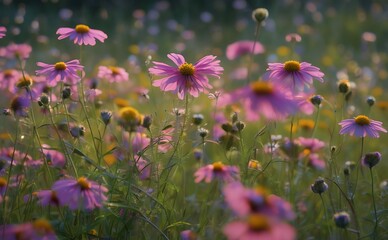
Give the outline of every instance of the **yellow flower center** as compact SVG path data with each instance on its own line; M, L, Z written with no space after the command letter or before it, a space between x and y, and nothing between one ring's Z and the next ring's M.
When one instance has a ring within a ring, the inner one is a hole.
M124 107L120 109L119 114L120 118L124 120L126 122L139 122L141 117L140 118L140 113L135 109L131 107L127 106L129 107Z
M212 164L213 168L213 171L222 171L224 166L225 165L221 162L219 161L217 162L216 162Z
M31 77L30 76L26 76L21 78L20 78L18 82L17 81L16 85L18 88L28 87L32 85L33 81Z
M61 71L66 70L67 66L64 62L57 62L54 66L55 70L57 70Z
M269 95L273 93L273 87L271 83L261 81L257 81L253 83L250 86L253 92L258 95Z
M80 24L76 26L75 29L76 32L81 34L88 33L90 30L89 26L82 24Z
M369 125L371 121L370 120L367 116L363 115L358 115L358 116L354 118L356 119L354 119L357 124L362 126L367 125Z
M82 190L87 190L91 188L91 185L89 181L84 177L79 177L81 178L78 178L77 182L79 186L80 186Z
M308 119L300 119L298 123L300 128L304 129L305 130L309 130L313 129L315 124L314 120Z
M181 64L179 67L179 72L183 75L187 76L191 76L194 75L195 69L195 67L190 63L184 62L186 63Z
M4 78L8 78L12 76L13 71L10 69L5 70L3 72Z
M305 157L309 156L311 152L311 150L309 149L305 149L302 151L302 155Z
M8 184L7 183L6 179L2 178L0 178L0 187L4 187Z
M284 69L289 72L295 72L300 70L300 63L297 61L286 61L284 64Z
M248 218L248 224L251 230L258 231L266 230L270 228L270 226L267 217L261 214L251 214Z
M50 223L50 222L45 219L38 219L34 221L32 225L33 225L33 227L38 233L38 234L42 236L47 234L48 233L52 233L53 231L52 227Z
M120 72L118 67L111 66L107 67L111 70L113 76L114 75L118 75Z
M254 190L257 194L265 196L268 196L270 193L268 189L264 187L260 186L258 186L254 188Z

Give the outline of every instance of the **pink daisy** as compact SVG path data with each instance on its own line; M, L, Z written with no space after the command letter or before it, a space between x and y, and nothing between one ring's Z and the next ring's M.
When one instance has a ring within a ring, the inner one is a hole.
M238 167L225 165L221 162L220 161L212 164L207 165L198 169L195 173L195 182L197 183L203 180L207 183L209 183L214 179L219 179L224 182L232 182L238 179L239 177L239 171Z
M299 109L296 101L288 90L284 89L279 85L270 82L258 81L235 91L228 95L223 94L220 98L219 103L222 106L233 103L240 103L244 108L247 121L254 121L258 120L260 115L262 115L269 120L283 120L291 114L295 113Z
M99 66L98 69L98 77L107 80L109 83L129 81L128 80L128 73L123 68L112 66Z
M269 193L266 189L261 187L257 187L253 189L246 188L239 182L234 182L229 184L224 187L223 192L225 196L225 200L228 205L237 215L241 217L246 216L252 213L258 213L263 214L269 217L278 219L287 220L291 220L295 218L295 215L292 209L291 204L279 197L275 195Z
M14 240L18 239L27 240L54 240L58 239L49 221L42 219L38 219L31 222L21 224L7 225L0 226L0 233L4 240Z
M313 82L313 78L317 79L318 81L323 82L323 78L324 74L320 70L320 69L316 67L311 65L310 63L304 62L299 63L298 61L287 61L284 63L269 63L267 70L267 76L269 80L275 83L281 84L285 86L294 91L303 90L304 85L309 88Z
M0 51L0 56L3 57L11 59L14 58L18 58L25 59L29 58L32 48L30 45L26 44L18 44L12 43L10 44L4 48L1 48Z
M68 37L71 39L69 40L74 40L74 44L83 45L89 45L94 46L96 43L96 39L103 43L107 36L104 32L95 29L91 29L89 26L82 24L78 24L74 29L72 28L59 28L56 33L56 34L60 35L57 39L61 40Z
M339 124L341 127L340 134L348 134L352 136L360 137L364 137L368 136L374 138L378 138L379 136L379 131L386 133L388 131L382 127L382 122L373 120L364 115L358 115L358 116L352 119L346 119L340 122Z
M223 232L229 240L250 240L254 239L267 240L292 240L296 238L296 233L295 229L291 226L285 223L279 222L268 217L264 215L254 213L256 214L250 214L246 219L239 221L235 221L228 224L223 228Z
M4 26L0 26L0 39L4 37L5 37L6 34L4 34L8 31L7 30Z
M43 75L47 76L47 80L50 82L55 81L62 81L68 78L71 79L80 80L80 76L77 74L77 70L78 70L82 71L84 67L80 64L79 60L70 60L72 61L64 62L58 62L54 64L48 64L40 62L37 63L38 66L42 68L42 69L36 71L37 76L38 75Z
M229 45L228 46L226 50L226 56L229 60L233 60L245 54L251 54L253 48L253 53L254 55L259 54L264 52L265 51L264 47L260 42L256 42L247 40L242 40L244 41L238 41L233 43ZM253 45L255 45L254 50Z
M54 206L62 206L63 204L59 198L56 192L51 190L43 190L33 193L38 199L39 202L38 203L43 206L49 206L47 205Z
M55 167L64 167L66 163L66 160L64 154L56 150L52 149L51 149L49 145L44 144L42 145L43 153L45 156L45 157L49 163L50 164Z
M306 149L308 149L313 152L316 152L322 149L326 145L325 142L322 141L318 139L314 138L308 138L300 137L296 139L295 138L295 142L300 146Z
M22 76L21 75L19 71L12 69L7 69L0 72L0 89L7 90L10 92L14 92L14 91L16 84Z
M83 209L91 210L93 209L102 207L103 203L107 200L107 197L103 194L109 191L107 188L93 181L91 181L84 177L80 177L78 180L72 179L65 179L56 181L52 187L52 190L56 192L58 197L62 202L63 204L69 206L70 210Z
M219 78L223 71L223 68L219 65L220 61L216 60L216 56L209 55L202 58L194 64L187 63L182 55L173 53L166 55L176 64L177 68L160 62L153 62L155 65L149 69L149 72L157 76L161 76L164 78L153 81L153 86L158 87L163 91L171 91L176 94L178 94L178 99L183 99L187 93L197 98L200 92L204 92L212 87L209 83L208 76Z

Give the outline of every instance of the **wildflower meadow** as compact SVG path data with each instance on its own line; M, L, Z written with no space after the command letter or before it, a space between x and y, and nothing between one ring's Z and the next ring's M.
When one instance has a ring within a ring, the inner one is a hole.
M0 239L19 240L58 239L212 239L247 240L254 239L281 240L304 239L388 239L388 233L388 141L387 130L388 126L388 57L387 52L388 6L385 1L340 1L290 0L268 1L235 0L193 1L178 0L142 1L66 1L56 0L28 1L2 0L0 4L0 100L2 112L0 118Z

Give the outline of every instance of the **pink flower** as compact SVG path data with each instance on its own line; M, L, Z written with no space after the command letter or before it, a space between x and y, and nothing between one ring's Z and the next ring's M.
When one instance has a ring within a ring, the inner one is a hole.
M45 206L49 206L47 205L54 206L60 206L64 205L61 200L62 199L59 199L56 192L51 190L41 190L33 194L38 198L38 200L40 205Z
M59 28L56 33L56 34L60 35L57 39L61 40L68 37L73 41L74 39L74 44L83 45L89 45L94 46L96 43L96 39L103 43L106 38L107 38L107 35L103 32L102 31L89 28L89 26L81 24L78 24L74 29L70 28Z
M36 71L37 76L38 75L44 75L48 78L47 79L49 82L56 81L56 82L60 80L61 81L65 80L67 78L71 79L70 81L72 84L72 80L80 80L80 76L77 74L77 70L78 70L82 71L84 67L80 64L79 60L70 60L72 61L64 62L58 62L54 64L48 64L40 62L37 63L38 66L42 68L42 69Z
M200 92L204 92L212 87L209 83L208 76L219 78L221 73L223 72L223 68L219 65L220 61L219 60L215 60L216 56L209 55L202 58L194 64L187 63L182 55L173 53L166 55L176 64L177 68L160 62L153 62L155 65L149 69L149 72L157 76L161 76L164 78L153 81L153 86L158 87L163 91L171 91L178 95L178 99L183 99L187 93L197 98Z
M224 187L223 192L225 196L225 200L228 205L238 216L243 217L248 215L252 213L258 213L263 214L269 217L278 219L283 220L291 220L295 218L295 214L292 210L292 206L288 202L277 196L269 193L265 188L259 187L252 189L246 188L239 182L234 182L229 184Z
M225 165L220 162L216 162L200 168L195 172L195 182L197 183L203 180L207 183L209 183L214 179L216 178L224 182L232 182L239 178L239 171L238 167Z
M360 137L364 137L368 136L374 138L378 138L379 136L379 131L386 133L388 131L382 127L382 122L373 120L364 115L358 115L358 116L352 119L346 119L340 122L339 124L341 127L340 134L348 134L352 136Z
M237 90L228 95L223 94L218 103L223 106L236 102L241 103L244 108L247 121L254 121L258 120L260 115L262 115L269 120L283 120L291 114L295 113L299 109L296 101L288 90L284 89L280 86L270 82L258 81L247 86Z
M244 41L238 41L233 43L229 45L228 46L226 50L226 56L229 60L233 60L245 54L250 54L253 50L253 54L257 54L264 53L265 50L264 47L260 42L256 42L247 40L242 40ZM254 49L253 49L253 45L255 45Z
M296 232L294 228L288 224L276 221L267 216L259 214L250 214L246 219L239 221L235 221L228 224L223 228L223 232L229 240L250 240L254 239L267 240L292 240L296 238Z
M128 81L128 73L123 68L111 66L108 67L104 66L99 66L98 69L98 76L99 78L106 79L109 83L120 82Z
M4 37L5 37L6 34L4 34L8 31L7 30L4 26L0 26L0 39Z
M285 36L285 40L288 42L300 42L302 41L302 37L299 34L295 33L290 33Z
M56 181L52 187L52 190L56 192L59 199L72 210L81 209L93 210L93 209L102 207L103 203L107 200L107 197L103 194L109 191L107 188L93 181L91 181L84 177L80 177L78 180L72 179L65 179Z
M11 69L6 69L8 70L1 71L0 74L0 89L7 90L10 92L14 92L14 90L16 86L16 84L22 76L21 75L17 70Z
M44 144L42 145L43 153L47 161L51 164L56 167L64 167L66 163L66 160L64 154L56 150L52 149L51 149L49 145Z
M102 93L102 91L98 89L94 88L95 89L91 89L85 90L85 95L86 99L90 102L94 102L97 96L101 95Z
M30 45L26 44L18 44L12 43L10 44L4 48L1 48L0 51L0 57L3 57L11 59L14 58L26 59L30 57L29 56L32 50L32 48Z
M139 172L139 176L140 180L145 180L150 178L151 174L151 164L144 159L140 157L135 157L135 163L137 168Z
M322 149L326 145L325 142L322 141L318 139L314 138L308 138L300 137L296 139L295 138L295 142L300 146L306 149L308 149L313 152L316 152Z
M313 78L317 79L318 81L323 82L323 78L324 74L320 70L320 69L306 62L299 63L298 61L287 61L284 63L269 63L268 65L266 77L271 81L277 84L281 84L287 87L291 90L296 91L303 90L303 86L310 87L313 82Z
M7 225L0 226L0 233L4 240L14 240L18 239L27 240L56 240L57 237L49 221L42 219L38 219L31 222L21 224Z
M310 94L307 94L301 93L295 96L295 100L297 101L299 110L300 111L305 114L307 115L311 115L314 112L315 108L315 107L310 100L311 99Z

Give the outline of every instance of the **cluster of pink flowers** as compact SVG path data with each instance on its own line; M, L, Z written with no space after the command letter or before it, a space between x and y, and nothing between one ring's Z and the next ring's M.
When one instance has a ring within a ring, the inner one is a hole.
M281 198L268 192L265 188L259 187L252 189L244 187L240 182L234 182L225 186L223 191L225 196L226 203L241 220L234 221L224 226L223 231L229 240L240 239L254 239L291 240L296 238L296 232L294 228L285 222L287 220L293 220L295 215L290 204Z

